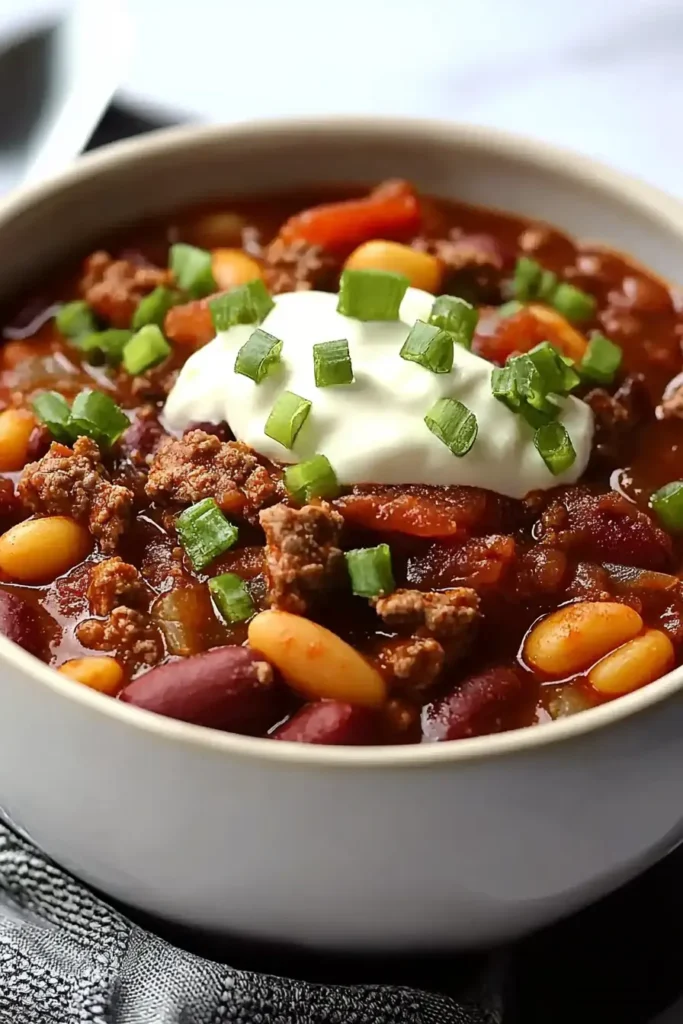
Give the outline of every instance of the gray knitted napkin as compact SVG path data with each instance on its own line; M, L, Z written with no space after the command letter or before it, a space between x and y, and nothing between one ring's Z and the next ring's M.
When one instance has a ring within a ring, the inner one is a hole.
M442 995L386 985L335 986L314 984L240 970L183 951L133 924L52 862L9 826L0 822L0 1022L10 1024L500 1024L501 1014L495 991L456 1000Z

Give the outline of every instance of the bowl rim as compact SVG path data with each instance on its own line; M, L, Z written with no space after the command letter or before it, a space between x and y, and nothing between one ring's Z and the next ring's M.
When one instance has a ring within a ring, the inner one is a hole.
M114 719L126 727L149 733L160 739L215 753L304 767L314 765L320 768L419 768L529 753L618 724L683 690L683 665L645 687L615 700L544 726L521 728L497 734L467 738L449 742L386 746L349 747L300 744L240 735L185 723L131 706L75 683L0 635L0 659L88 712ZM394 139L446 140L452 144L517 157L616 196L679 231L683 247L683 203L658 188L585 155L515 133L487 127L437 119L334 115L323 118L294 117L219 125L183 125L165 128L103 147L78 159L68 168L50 179L21 189L0 200L0 233L4 220L15 217L35 203L94 176L103 169L124 165L164 152L172 153L194 144L219 141L226 137L243 140L292 132L316 142L323 134Z

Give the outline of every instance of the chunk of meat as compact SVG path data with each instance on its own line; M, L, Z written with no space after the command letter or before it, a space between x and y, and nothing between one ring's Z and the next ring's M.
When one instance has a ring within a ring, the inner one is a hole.
M465 586L441 592L424 592L416 590L399 589L386 597L374 598L372 602L378 614L391 629L411 631L414 635L431 637L448 642L464 637L470 630L478 616L479 598L475 591Z
M671 562L672 543L670 538L650 517L621 495L613 492L597 496L578 487L560 491L542 514L539 535L544 544L563 550L588 561L607 562L653 569L664 568Z
M413 243L413 247L437 257L444 266L443 290L451 294L456 294L476 304L501 302L501 286L504 274L514 263L514 253L504 247L500 240L489 234L466 234L456 228L448 239L418 238Z
M310 244L303 240L297 240L286 242L277 237L266 249L264 254L263 275L268 290L273 294L303 290L329 290L335 286L340 263L329 253L319 246Z
M628 441L634 430L650 414L651 406L643 375L638 374L627 377L613 395L603 388L593 388L583 399L592 409L595 419L595 431L593 443L594 454L611 462L621 462L624 443ZM681 405L681 415L683 418L683 399Z
M348 522L354 525L383 532L395 532L424 538L449 538L468 535L474 528L481 529L496 518L500 507L498 498L489 492L475 488L457 486L440 488L411 485L401 487L388 485L365 488L354 488L352 493L335 500L334 506Z
M134 495L130 489L111 483L101 460L100 450L95 442L86 437L79 437L71 449L54 441L45 457L27 465L22 472L18 487L18 494L24 506L32 512L47 515L67 515L86 526L99 542L102 552L113 552L130 519Z
M212 341L216 334L209 305L212 299L223 293L216 294L172 307L167 313L164 320L164 333L168 340L180 344L200 346Z
M76 627L76 637L84 647L101 651L114 652L121 660L154 665L163 657L164 649L161 635L157 627L153 625L148 615L140 611L123 606L115 607L106 619L86 619Z
M179 439L169 439L160 446L152 461L146 486L146 492L149 498L163 503L190 504L212 496L226 514L249 519L254 517L257 511L276 501L278 490L278 478L275 471L261 464L253 451L241 442L222 442L217 436L195 429Z
M665 419L683 419L683 372L672 379L667 386L662 397L662 401L657 410L658 417Z
M466 679L445 696L434 701L423 709L423 737L429 741L455 740L477 735L499 732L512 727L509 717L509 709L523 697L525 687L522 673L512 667L498 666Z
M144 296L159 286L172 284L173 276L170 270L139 264L126 259L115 260L107 252L97 251L87 258L80 284L80 291L92 309L102 318L114 327L127 328L140 301Z
M274 608L304 615L313 602L319 603L320 599L343 582L345 574L345 559L338 542L344 519L327 505L311 506L296 509L279 504L261 512L259 518L266 536L265 567L270 605Z
M516 557L516 545L513 536L492 534L482 537L470 538L458 547L446 547L437 541L424 552L411 556L408 563L408 579L410 583L426 589L445 588L460 584L477 588L497 586L507 577Z
M413 695L423 693L431 688L438 679L444 665L445 653L441 644L432 637L412 637L407 639L403 638L394 638L384 641L375 653L376 660L392 686Z
M143 608L147 605L149 596L147 588L135 566L125 562L119 557L113 557L97 564L91 569L87 595L93 614L106 616L118 606L125 606L131 608Z

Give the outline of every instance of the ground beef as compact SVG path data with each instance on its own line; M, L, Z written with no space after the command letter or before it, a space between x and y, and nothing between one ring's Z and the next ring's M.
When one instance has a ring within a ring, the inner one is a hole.
M265 566L271 607L305 615L311 601L317 605L326 592L332 590L343 581L345 573L345 558L338 544L343 521L340 514L325 505L311 506L295 509L279 504L260 513L259 519L266 536Z
M115 607L106 619L88 619L77 625L76 634L79 641L86 648L114 653L121 659L153 665L162 658L164 650L161 635L145 613L126 607Z
M131 608L144 608L148 602L148 591L136 567L116 556L96 564L91 571L87 594L93 614L106 616L118 606L125 606Z
M441 643L430 637L412 637L408 639L396 638L384 642L376 655L378 662L390 681L396 688L407 692L412 695L419 694L431 688L438 678L444 663L445 653Z
M263 256L263 273L267 288L273 294L292 291L318 289L325 290L336 288L336 280L340 268L336 259L318 246L313 246L302 240L286 243L277 238L265 250Z
M171 284L174 279L170 271L151 266L141 265L126 259L114 260L107 252L97 251L87 258L80 284L80 291L91 308L102 318L114 327L127 328L141 299L156 287Z
M57 442L53 443L45 456L38 461L27 465L22 472L18 487L18 494L24 506L31 512L49 515L66 515L86 525L100 544L101 550L106 553L113 552L129 520L134 497L132 491L123 486L112 484L102 463L99 449L96 443L87 437L81 437L74 443L73 450Z
M223 442L217 437L195 429L179 439L169 439L160 446L152 461L146 487L147 496L155 501L187 504L213 497L226 514L249 519L260 509L275 501L278 493L278 480L275 473L260 463L252 450L240 442Z
M503 279L513 260L513 255L504 249L499 239L485 234L466 234L455 228L447 239L419 238L413 242L413 247L436 256L444 264L444 276L442 290L462 297L478 304L498 304L502 300L501 289Z
M467 634L477 618L479 607L479 597L473 589L466 587L458 587L444 592L428 592L400 589L388 596L372 599L377 613L391 629L408 630L418 636L431 637L450 642Z
M584 399L591 408L595 418L595 432L593 442L594 455L601 459L619 463L628 456L624 449L635 429L650 413L651 405L642 374L627 377L615 393L611 394L603 388L596 388L588 392Z

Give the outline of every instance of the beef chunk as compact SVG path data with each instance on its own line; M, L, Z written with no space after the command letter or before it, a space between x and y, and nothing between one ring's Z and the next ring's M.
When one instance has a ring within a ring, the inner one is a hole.
M616 492L593 494L579 486L561 490L543 512L538 533L543 544L570 552L581 559L597 562L609 562L649 569L663 569L670 563L672 550L671 540L657 524L634 504Z
M343 520L339 514L326 505L312 506L295 509L279 504L260 513L259 519L266 536L266 552L265 559L271 607L305 615L311 601L320 601L328 590L335 588L344 578L345 568L344 554L338 546Z
M388 596L373 599L373 603L379 615L389 627L399 630L407 630L419 636L429 636L452 643L454 639L463 637L467 634L477 618L479 606L479 599L475 591L466 587L458 587L444 592L427 592L400 589Z
M93 614L106 616L118 606L125 606L131 608L140 608L146 606L148 599L147 589L136 567L117 557L113 557L97 564L91 570L87 594Z
M624 455L624 443L628 441L634 430L650 412L651 407L646 387L642 375L632 375L625 380L613 395L602 388L596 388L588 392L584 399L592 409L595 419L594 453L602 459L606 459L611 462L619 462Z
M484 234L466 234L455 228L448 239L416 239L412 246L436 256L444 265L444 277L442 290L462 297L477 304L489 303L495 305L501 301L501 286L504 275L513 262L513 254L505 250L499 240L493 236Z
M119 658L153 665L162 658L164 650L161 635L145 613L124 606L120 606L113 609L106 619L89 619L82 622L77 626L76 633L79 642L84 646L91 649L115 653Z
M223 442L217 437L195 429L179 439L169 439L160 446L152 461L146 487L148 497L160 502L187 504L213 497L226 514L250 519L260 509L277 500L277 480L274 473L261 464L252 450L240 442Z
M437 681L444 663L445 653L441 643L430 637L412 637L407 639L403 638L395 638L384 642L377 655L377 660L392 684L398 688L411 694L418 694L427 690Z
M92 254L86 261L80 285L81 292L88 303L96 313L114 327L127 328L141 299L158 286L172 284L173 276L170 271L139 264L126 259L114 260L107 252L99 251Z
M313 246L302 240L287 243L277 237L265 250L263 270L265 282L270 292L274 294L292 291L318 289L325 290L334 286L340 268L336 259L318 246Z
M113 552L129 520L134 497L132 491L125 487L112 484L102 463L99 449L96 443L87 437L79 437L72 449L55 442L43 458L25 466L18 485L18 494L24 506L33 513L69 516L86 525L98 541L103 552Z

